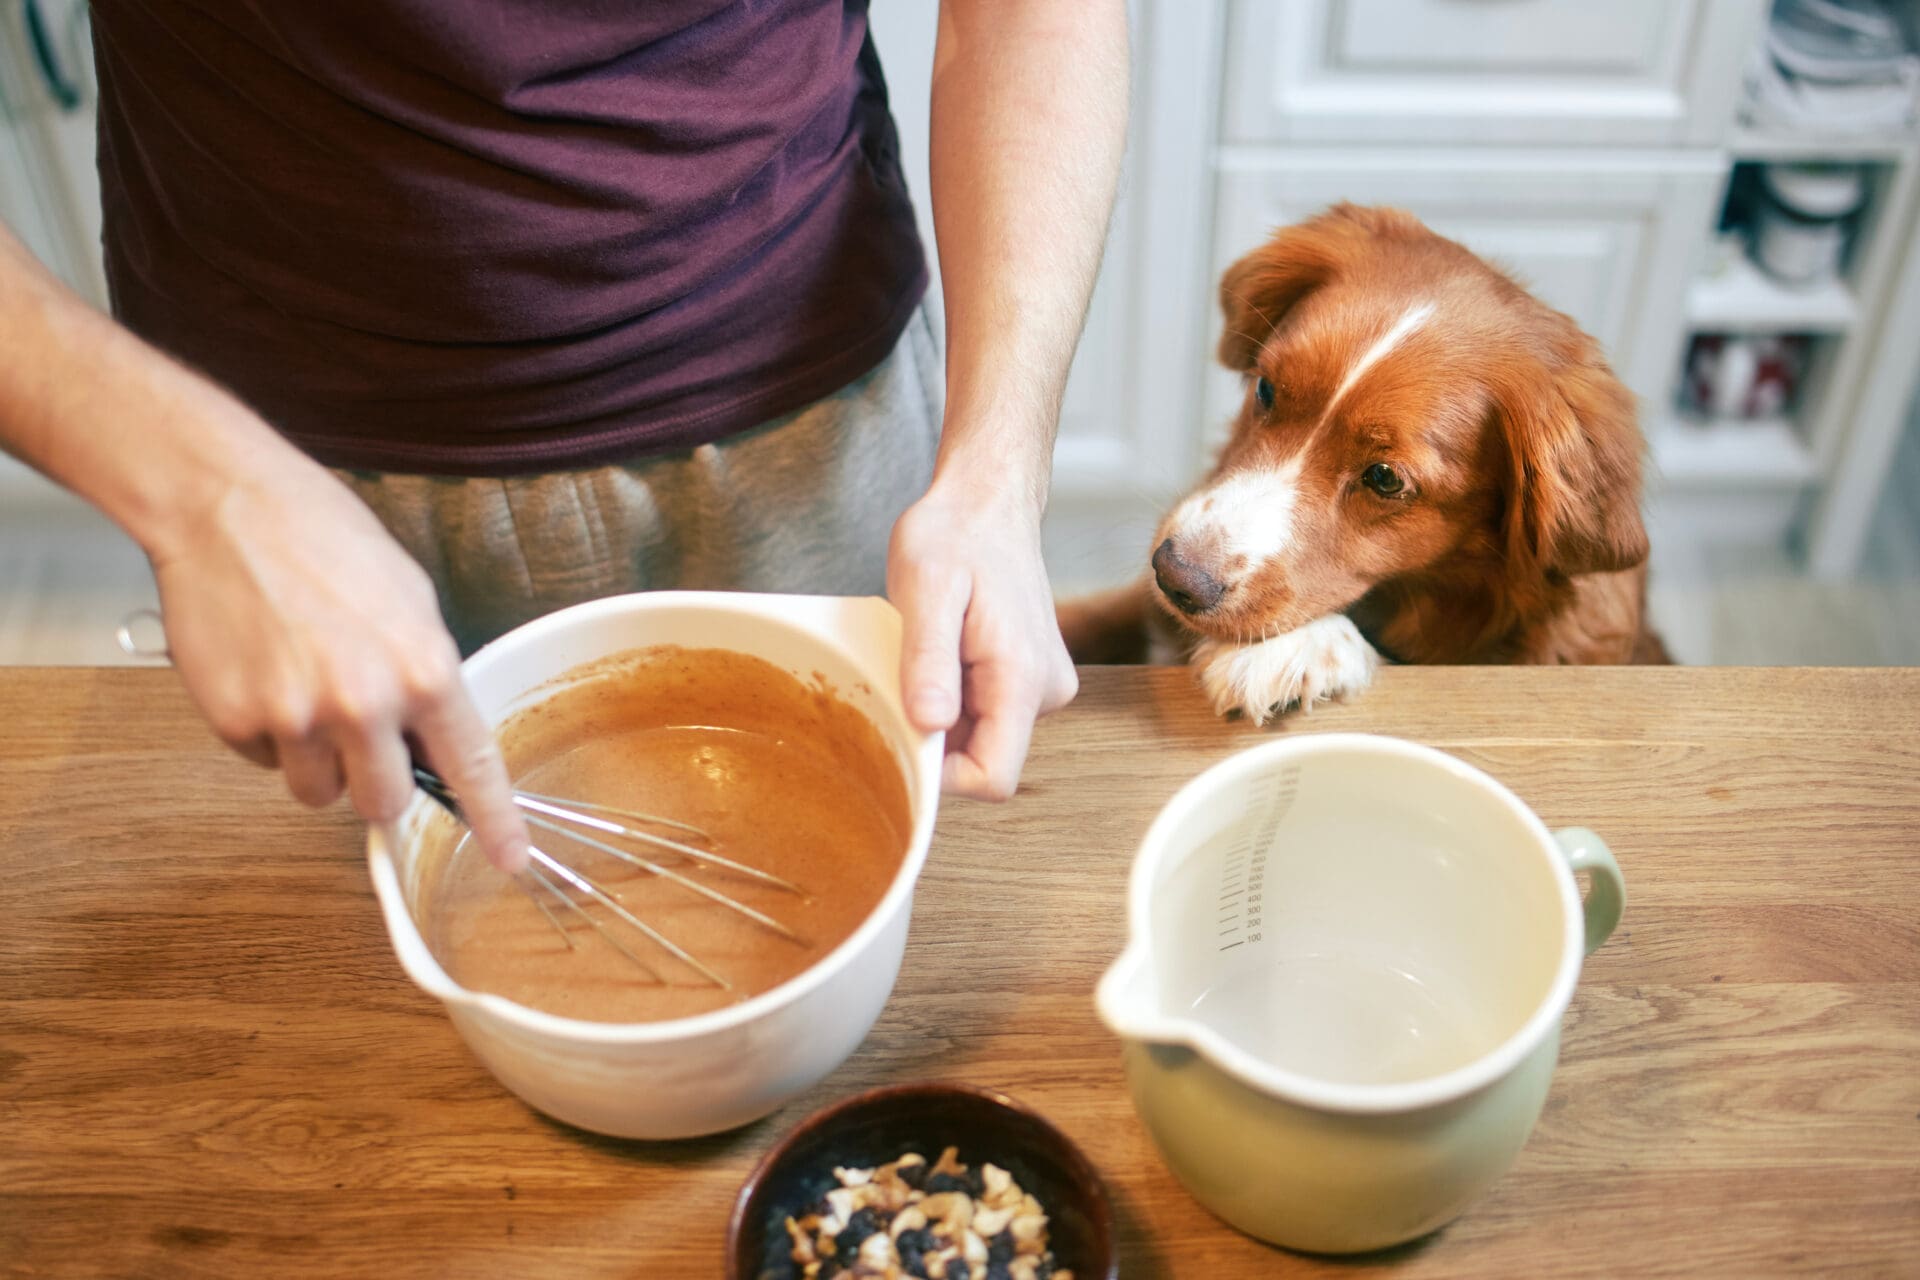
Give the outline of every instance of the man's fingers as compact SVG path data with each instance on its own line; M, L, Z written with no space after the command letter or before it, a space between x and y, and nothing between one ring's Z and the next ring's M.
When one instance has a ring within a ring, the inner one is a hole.
M943 731L953 725L961 709L960 635L969 599L969 580L962 574L947 572L930 574L908 571L893 594L904 623L901 676L903 698L909 719L923 732Z
M232 748L245 759L261 767L270 769L277 768L279 763L278 752L272 737L266 733L253 738L232 743Z
M1054 656L1049 664L1037 710L1042 715L1061 709L1070 703L1078 693L1078 673L1062 643L1056 640Z
M965 746L947 755L943 768L943 788L951 793L982 800L1001 801L1011 798L1015 793L1030 739L1030 718L1020 716L990 716L974 722Z
M302 803L317 809L329 805L341 795L345 785L338 753L330 738L317 734L282 738L275 743L278 760L284 772L289 791Z
M460 685L456 684L452 692L427 710L418 721L417 736L428 763L455 792L465 821L490 863L503 872L513 875L526 866L529 838L525 824L512 799L510 781L497 744Z
M1030 743L1037 700L1024 686L1004 678L995 666L984 663L970 670L970 728L963 740L952 744L943 767L943 787L956 794L987 800L1005 800L1014 795Z
M343 745L342 755L353 805L359 816L369 822L390 822L398 819L412 798L414 788L409 753L397 729L390 724L354 733Z

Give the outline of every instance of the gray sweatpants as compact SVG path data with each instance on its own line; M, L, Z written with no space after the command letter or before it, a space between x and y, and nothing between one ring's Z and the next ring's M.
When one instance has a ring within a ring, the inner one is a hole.
M754 430L691 450L626 465L499 479L336 471L435 581L446 623L465 653L535 616L584 600L646 589L689 588L876 595L884 589L886 550L892 523L930 482L941 419L943 376L939 347L923 303L888 357L872 371L834 394Z

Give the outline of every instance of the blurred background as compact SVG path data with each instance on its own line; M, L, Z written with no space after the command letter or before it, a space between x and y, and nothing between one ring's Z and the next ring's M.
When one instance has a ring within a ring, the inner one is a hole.
M1210 358L1219 323L1212 291L1221 270L1271 231L1338 200L1397 205L1504 265L1599 338L1640 401L1651 453L1648 501L1655 621L1682 662L1743 664L1920 664L1920 65L1920 0L1134 0L1134 110L1119 209L1063 413L1048 534L1048 564L1062 593L1120 583L1141 571L1157 515L1203 471L1238 393ZM0 0L0 217L76 289L103 305L87 12L81 0ZM128 610L154 602L144 559L110 524L0 456L0 663L119 661L112 630ZM925 153L936 0L875 0L872 14L930 250Z

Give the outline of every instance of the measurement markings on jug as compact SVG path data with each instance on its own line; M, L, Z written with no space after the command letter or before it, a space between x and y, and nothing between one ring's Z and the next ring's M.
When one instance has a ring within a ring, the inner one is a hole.
M1217 948L1221 951L1263 940L1262 926L1265 901L1264 883L1266 868L1279 828L1297 796L1299 769L1289 768L1255 783L1242 822L1235 828L1231 845L1222 861L1217 908Z

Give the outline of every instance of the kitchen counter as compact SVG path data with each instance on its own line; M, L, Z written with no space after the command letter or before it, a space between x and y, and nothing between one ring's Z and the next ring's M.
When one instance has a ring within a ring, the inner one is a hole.
M1092 667L1074 706L1040 724L1020 796L1002 807L950 800L943 808L896 994L862 1049L827 1081L768 1120L726 1136L662 1146L597 1138L542 1119L493 1082L393 959L367 878L361 828L346 805L311 813L211 738L168 670L0 670L0 1275L718 1277L726 1216L738 1183L767 1144L816 1106L873 1084L937 1077L1000 1087L1052 1118L1085 1148L1116 1196L1127 1278L1394 1273L1409 1276L1910 1273L1920 1255L1920 670L1394 668L1360 699L1262 729L1214 719L1183 670ZM1500 777L1552 825L1587 824L1607 838L1625 871L1630 899L1621 929L1584 967L1546 1113L1514 1169L1463 1218L1429 1238L1356 1264L1294 1256L1243 1238L1202 1211L1164 1168L1130 1107L1115 1041L1094 1017L1091 987L1123 942L1123 889L1132 854L1151 817L1180 784L1210 762L1270 736L1337 730L1381 732L1435 744Z

